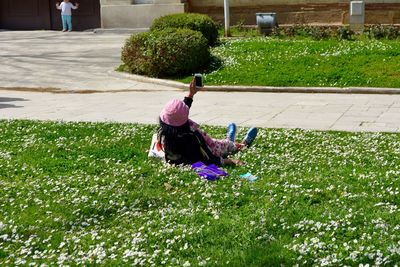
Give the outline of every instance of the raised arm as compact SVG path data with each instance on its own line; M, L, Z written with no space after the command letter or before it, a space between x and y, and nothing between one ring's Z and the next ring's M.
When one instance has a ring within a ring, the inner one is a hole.
M74 4L76 5L72 5L72 9L75 9L73 10L78 9L79 5L79 3Z
M196 87L195 83L195 79L193 79L189 87L189 91L188 95L184 98L184 103L190 108L192 104L193 100L193 96L197 93L199 89Z
M192 98L193 98L193 97L199 90L199 88L197 88L195 83L195 79L194 77L190 84L189 89L189 93L187 97Z
M56 8L60 10L61 8L60 4L59 3L58 1L56 4Z

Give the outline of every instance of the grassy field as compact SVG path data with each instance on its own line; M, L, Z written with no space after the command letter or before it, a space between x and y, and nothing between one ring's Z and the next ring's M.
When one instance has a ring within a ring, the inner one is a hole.
M274 86L307 86L340 87L356 86L371 87L387 87L400 88L400 43L395 40L377 40L361 39L350 41L331 39L317 41L305 38L288 38L284 39L274 38L252 37L225 40L222 45L212 49L213 55L221 61L223 65L219 66L215 62L205 74L205 83L209 85L251 85ZM189 82L191 77L185 77L179 81Z
M326 266L393 265L400 262L400 196L400 134L327 132L292 130L261 129L254 146L238 155L247 165L225 168L230 174L225 179L214 182L205 182L187 167L175 167L147 159L147 149L155 126L129 124L40 122L28 121L0 121L0 261L1 266L39 264L81 265L200 266L281 266L304 265ZM240 179L239 175L247 172L257 175L258 180L253 183ZM226 129L206 127L214 136L223 138ZM240 45L232 41L231 46Z

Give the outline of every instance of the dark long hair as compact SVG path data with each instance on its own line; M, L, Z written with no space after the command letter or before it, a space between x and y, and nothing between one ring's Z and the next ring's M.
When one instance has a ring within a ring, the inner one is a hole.
M179 138L183 135L191 132L190 126L188 121L184 124L181 126L172 126L165 123L159 117L159 123L158 136L159 140L163 142L164 150L166 153L175 154L179 154L179 148L183 145L179 142Z

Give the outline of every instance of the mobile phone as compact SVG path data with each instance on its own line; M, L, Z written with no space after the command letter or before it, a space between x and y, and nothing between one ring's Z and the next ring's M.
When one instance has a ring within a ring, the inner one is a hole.
M195 83L196 87L202 88L204 86L203 83L203 79L202 75L203 74L197 73L193 76L195 77Z

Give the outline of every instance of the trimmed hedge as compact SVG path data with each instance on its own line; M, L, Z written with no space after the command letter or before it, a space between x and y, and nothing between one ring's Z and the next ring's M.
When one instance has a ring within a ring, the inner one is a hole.
M214 21L210 17L206 15L193 13L184 13L180 14L175 14L163 16L155 20L152 25L150 29L151 31L156 30L162 30L168 28L185 28L201 32L208 41L208 45L212 46L216 45L218 38L218 27Z
M121 58L124 64L124 70L132 73L145 75L153 77L180 76L193 73L197 71L202 67L209 63L211 57L207 41L200 32L187 29L167 29L159 31L154 31L133 35L127 40L123 48Z
M370 39L384 39L382 38L391 39L396 39L400 37L400 29L398 26L392 25L383 25L377 24L379 25L369 25L365 27L364 32Z
M290 37L299 36L310 37L317 40L326 39L334 37L341 40L351 40L356 38L358 34L351 30L349 26L340 26L338 27L326 26L295 25L287 27L281 28L274 28L272 34L273 36L282 37ZM397 25L379 25L365 25L364 29L363 34L367 36L371 39L396 39L400 38L400 27Z

